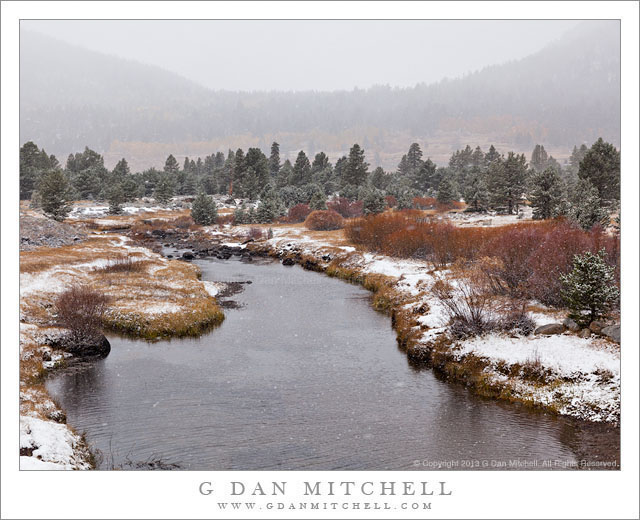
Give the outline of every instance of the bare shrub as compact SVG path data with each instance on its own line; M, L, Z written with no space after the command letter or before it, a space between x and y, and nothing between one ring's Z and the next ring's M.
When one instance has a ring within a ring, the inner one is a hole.
M258 240L263 238L263 232L262 228L256 227L252 227L247 231L246 235L248 239Z
M107 310L110 301L107 296L85 285L75 285L59 295L55 302L57 324L69 330L73 340L78 342L95 340L101 333L102 318Z
M536 324L529 314L522 310L511 312L502 317L499 322L500 329L506 332L514 332L526 336L530 335L535 330Z
M343 197L339 197L335 199L327 202L327 208L340 214L344 218L356 218L362 216L363 212L363 201L351 201L350 199Z
M177 228L183 230L188 229L195 227L195 223L191 216L181 216L177 218L170 222Z
M342 229L344 226L344 220L342 216L336 212L331 210L318 210L310 213L305 221L305 228L312 230L333 230Z
M457 281L456 288L446 281L440 280L436 281L431 290L436 297L446 308L452 322L450 329L453 336L457 338L464 338L483 334L497 329L498 325L491 311L491 298L487 291L467 279L462 278Z

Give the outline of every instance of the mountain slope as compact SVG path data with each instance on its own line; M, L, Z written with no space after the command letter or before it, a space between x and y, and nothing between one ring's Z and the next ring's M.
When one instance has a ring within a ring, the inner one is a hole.
M165 70L78 48L35 33L21 33L21 142L30 139L61 157L88 145L102 152L149 149L149 159L158 163L167 149L177 152L207 148L203 153L231 147L254 145L268 147L272 138L278 138L283 151L304 148L312 153L321 149L340 153L357 140L371 153L376 152L394 162L412 140L440 144L443 155L460 145L493 142L529 151L537 141L551 147L569 148L580 142L593 142L599 135L618 145L620 140L620 65L619 26L617 22L584 22L557 42L524 59L486 68L458 79L401 89L382 86L361 90L330 92L260 92L240 93L209 90ZM438 154L435 146L426 153Z

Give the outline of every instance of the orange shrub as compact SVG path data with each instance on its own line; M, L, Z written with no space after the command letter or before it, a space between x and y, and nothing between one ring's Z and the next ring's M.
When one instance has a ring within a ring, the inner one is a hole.
M344 220L342 216L336 212L331 210L317 210L310 213L305 220L305 228L312 230L334 230L344 228Z
M372 251L392 256L425 259L441 267L456 261L477 262L495 291L508 293L514 296L535 299L549 305L562 305L559 276L570 271L573 257L586 251L595 252L603 248L607 251L607 261L615 267L619 280L619 238L605 233L600 229L585 231L564 220L519 223L501 227L457 227L447 222L425 219L420 212L415 210L372 215L347 222L345 226L345 234L351 241Z

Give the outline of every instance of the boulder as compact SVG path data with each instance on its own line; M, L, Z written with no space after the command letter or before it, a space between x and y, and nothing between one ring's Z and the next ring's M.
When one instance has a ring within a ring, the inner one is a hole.
M590 323L589 328L592 332L596 334L600 334L602 329L606 327L605 323L599 320L595 320Z
M282 261L282 265L287 266L291 266L295 265L295 260L292 258L284 258Z
M565 330L563 325L559 323L552 323L537 327L534 332L537 334L549 335L558 334L562 334Z
M608 326L601 329L600 334L606 337L615 342L620 343L620 324L616 324L614 325Z
M572 332L578 332L580 331L580 327L574 320L570 318L566 318L563 322L563 326L568 330Z
M194 254L190 252L187 251L182 254L182 258L186 260L189 260L194 259Z
M583 328L578 334L578 336L585 339L590 337L591 335L591 330L588 328Z
M64 338L61 345L62 349L77 357L106 357L109 353L111 348L108 340L104 335L100 334L93 338L80 340L69 336Z

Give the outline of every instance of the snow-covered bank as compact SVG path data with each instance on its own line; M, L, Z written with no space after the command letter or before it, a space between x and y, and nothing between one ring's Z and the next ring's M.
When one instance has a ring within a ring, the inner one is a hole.
M78 283L86 284L111 298L110 308L103 320L107 326L137 336L150 338L175 334L193 335L222 320L222 311L213 298L219 289L215 284L206 284L198 279L199 271L195 265L169 259L133 243L126 236L91 234L84 241L56 248L47 247L21 252L20 298L20 469L90 469L92 464L92 456L84 440L67 425L65 415L49 397L42 383L46 372L65 365L73 357L67 352L51 348L52 340L64 331L55 326L55 300L58 294ZM124 259L125 272L119 270Z
M449 318L445 308L430 290L438 279L446 279L452 274L445 270L435 271L425 262L399 259L358 251L346 243L340 232L313 233L298 227L275 227L273 238L266 241L268 248L278 256L292 256L301 262L310 259L322 270L342 269L366 275L380 275L394 280L393 289L402 295L396 309L411 316L410 333L413 347L430 351L438 344L441 366L433 366L446 371L449 378L468 378L468 371L455 369L454 365L461 367L473 360L481 374L474 374L474 378L481 377L483 385L491 389L489 395L544 408L557 413L591 421L618 423L620 415L620 346L601 337L581 338L568 332L558 335L544 336L538 335L526 336L494 333L466 340L439 342L446 335ZM558 311L546 311L541 305L535 305L535 312L529 314L538 326L557 321ZM456 280L449 278L455 286Z

